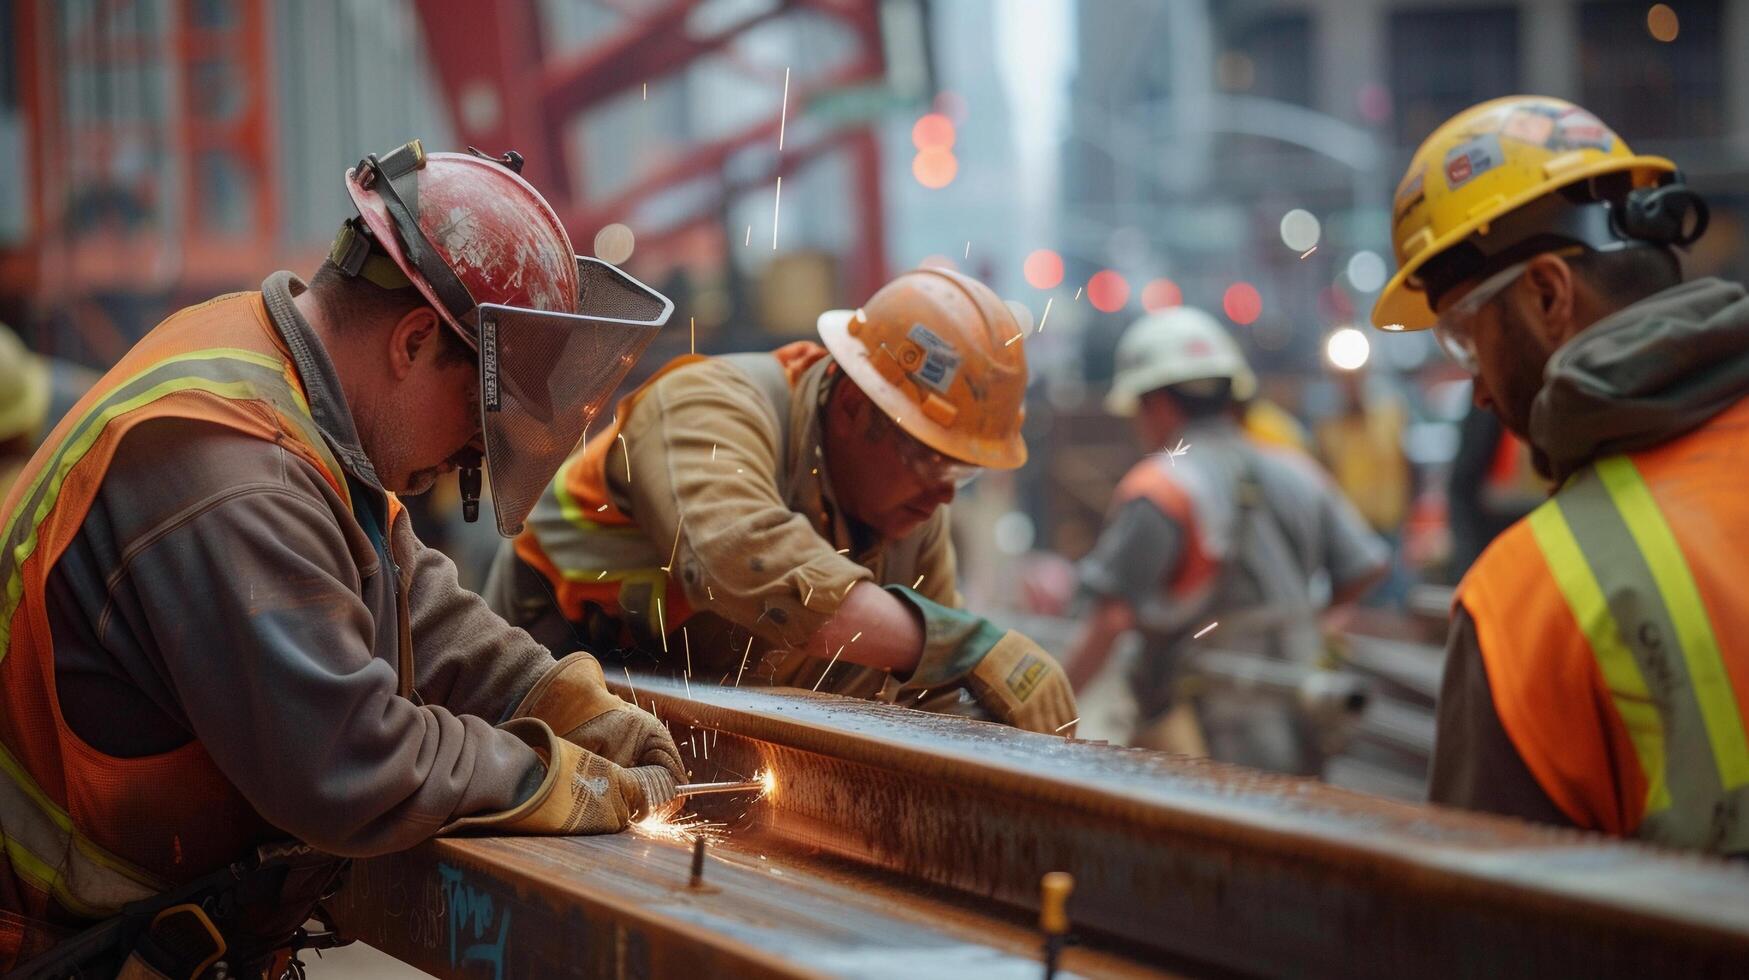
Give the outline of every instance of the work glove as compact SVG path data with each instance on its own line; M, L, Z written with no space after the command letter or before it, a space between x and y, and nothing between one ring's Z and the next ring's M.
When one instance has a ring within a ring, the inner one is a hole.
M659 766L668 770L679 783L687 778L676 745L666 727L650 713L624 701L607 689L600 664L587 652L578 651L558 661L536 682L512 714L512 719L531 718L542 720L564 739L621 767Z
M594 834L619 832L631 822L675 798L676 778L664 765L624 768L567 740L559 738L545 722L530 717L506 722L499 728L520 738L534 750L546 767L545 777L530 798L510 810L458 819L443 827L439 834L472 829L486 829L507 834Z
M1019 632L1002 630L988 620L967 611L943 606L903 586L886 586L886 590L912 606L921 615L925 629L924 651L917 667L901 687L901 693L961 685L998 721L1029 731L1072 735L1079 716L1073 691L1060 665L1043 649Z

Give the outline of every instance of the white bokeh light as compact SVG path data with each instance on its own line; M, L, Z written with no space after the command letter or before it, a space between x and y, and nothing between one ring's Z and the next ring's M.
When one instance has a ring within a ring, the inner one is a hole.
M1281 239L1285 246L1297 252L1305 252L1318 245L1321 235L1321 226L1319 220L1311 213L1302 209L1293 209L1286 213L1281 220L1279 228Z
M1365 294L1376 293L1385 283L1388 271L1384 259L1376 253L1369 250L1363 250L1354 254L1347 264L1346 273L1350 283L1357 291Z
M630 228L620 223L613 223L600 228L594 240L594 253L597 258L614 265L621 265L632 256L635 246L635 237Z
M1370 342L1363 332L1353 327L1345 327L1332 332L1325 342L1325 355L1330 364L1341 370L1348 371L1358 370L1366 364L1370 357Z

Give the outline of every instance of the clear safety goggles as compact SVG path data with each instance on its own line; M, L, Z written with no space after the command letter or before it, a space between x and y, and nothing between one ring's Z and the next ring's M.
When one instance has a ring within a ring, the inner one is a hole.
M1519 279L1527 268L1529 262L1519 262L1507 267L1480 283L1460 300L1438 316L1433 328L1434 336L1449 357L1461 368L1473 376L1480 375L1480 363L1472 329L1475 318L1485 307Z
M579 310L571 314L492 304L478 306L478 340L481 419L487 473L498 531L504 537L515 537L549 481L672 313L672 301L614 266L598 259L576 256L580 287Z
M957 489L962 489L974 481L982 472L984 468L948 456L930 448L894 424L891 433L892 441L898 455L907 468L929 487L949 482Z

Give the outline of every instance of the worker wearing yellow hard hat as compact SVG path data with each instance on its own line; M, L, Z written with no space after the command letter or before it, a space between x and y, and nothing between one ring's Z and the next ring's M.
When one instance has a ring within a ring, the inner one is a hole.
M692 674L692 682L795 686L862 697L898 698L950 710L964 692L995 720L1037 731L1071 731L1077 715L1067 681L1052 658L1028 639L960 609L947 507L961 484L984 468L1013 469L1027 460L1021 430L1027 373L1021 331L1008 307L984 283L954 272L927 268L899 275L856 310L827 311L817 320L821 343L796 342L769 353L679 357L620 403L615 424L597 432L560 470L512 548L502 549L484 593L494 608L550 645L585 642L597 649L622 649L628 668Z
M1468 109L1435 131L1417 152L1396 195L1394 241L1400 268L1377 302L1374 324L1392 330L1432 328L1451 357L1475 376L1475 399L1532 446L1537 467L1560 487L1554 496L1495 540L1458 587L1439 711L1430 795L1442 802L1730 854L1749 853L1749 583L1740 570L1749 542L1749 500L1738 487L1749 441L1749 296L1741 286L1714 279L1684 280L1678 252L1706 231L1707 207L1668 159L1639 155L1591 113L1558 99L1525 96L1496 100Z

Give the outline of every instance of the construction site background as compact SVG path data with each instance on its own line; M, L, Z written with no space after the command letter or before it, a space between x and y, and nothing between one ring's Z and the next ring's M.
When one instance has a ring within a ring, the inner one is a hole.
M1395 550L1393 572L1351 628L1396 668L1378 757L1356 761L1350 784L1400 795L1418 794L1443 614L1439 598L1491 535L1541 494L1521 447L1469 409L1467 382L1423 334L1379 338L1360 325L1389 269L1388 200L1411 150L1437 123L1467 104L1526 90L1582 102L1642 151L1674 157L1713 206L1714 229L1691 255L1691 273L1741 279L1749 165L1749 0L1642 2L972 0L0 0L0 314L40 353L103 369L166 313L225 291L252 288L274 268L313 272L347 207L339 175L360 156L419 136L432 148L517 149L566 220L578 249L619 263L676 299L676 318L628 381L633 385L676 353L765 349L811 334L818 311L859 303L896 270L932 263L972 272L1028 311L1030 464L1016 473L986 473L954 506L966 596L1065 643L1074 561L1093 544L1116 482L1138 452L1128 425L1100 409L1117 337L1141 313L1185 302L1221 315L1258 369L1265 389ZM463 525L452 484L414 503L423 530L478 586L497 540L488 524ZM1084 737L1117 737L1126 723L1119 666L1087 693Z

